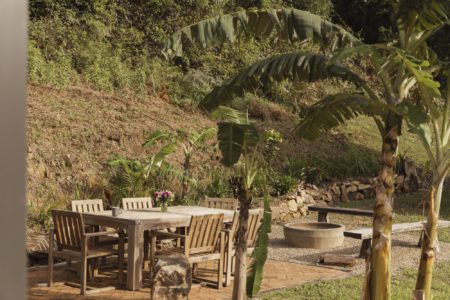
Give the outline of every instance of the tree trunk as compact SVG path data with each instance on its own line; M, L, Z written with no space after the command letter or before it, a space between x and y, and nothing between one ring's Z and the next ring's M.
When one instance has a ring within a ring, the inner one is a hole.
M385 132L383 138L383 143L380 161L380 169L376 186L376 196L374 208L373 231L373 241L371 251L367 257L366 266L366 279L365 290L363 294L363 299L380 300L390 300L391 286L390 258L391 250L391 237L392 225L393 203L395 170L397 149L401 126L401 119L393 115L389 115L385 122Z
M188 187L189 189L188 183L188 179L190 175L190 156L186 156L185 159L183 166L184 171L183 172L182 185L181 198L183 201L188 192Z
M438 208L436 204L439 203L442 195L443 184L445 176L440 180L433 177L433 183L429 195L429 203L426 227L424 233L423 233L421 253L419 269L414 293L422 293L426 300L431 299L431 293L432 271L436 255L437 230L438 214L437 210ZM437 175L433 176L437 178Z
M233 300L242 300L246 299L246 290L247 268L247 240L248 222L250 205L252 200L251 196L249 191L244 188L242 188L238 196L240 204L239 217L239 224L238 228L236 241L235 264L235 269L233 289Z

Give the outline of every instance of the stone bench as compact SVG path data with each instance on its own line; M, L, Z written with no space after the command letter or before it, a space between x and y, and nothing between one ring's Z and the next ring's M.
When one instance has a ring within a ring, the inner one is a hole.
M344 231L344 236L348 237L362 240L362 245L360 251L359 258L365 258L366 256L367 250L371 248L371 245L373 230L372 228L363 228L360 229ZM392 234L397 233L411 232L418 231L422 231L424 228L424 222L413 222L411 223L403 223L393 224L392 229ZM450 227L450 221L439 220L437 227L440 228ZM418 245L420 246L421 241L422 237L422 233Z
M350 208L329 207L315 206L309 206L307 210L312 211L318 212L318 222L329 222L328 213L333 213L350 215L363 216L373 217L374 215L373 211L371 210L354 209Z

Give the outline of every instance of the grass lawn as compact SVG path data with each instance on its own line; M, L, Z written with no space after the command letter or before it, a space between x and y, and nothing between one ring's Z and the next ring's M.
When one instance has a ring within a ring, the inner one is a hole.
M327 281L310 284L306 284L298 288L289 289L264 295L263 299L277 300L280 299L306 299L310 300L327 299L360 299L363 276L358 276L340 280ZM393 277L392 286L392 299L401 300L411 299L412 291L414 287L417 273L417 269L407 269L402 271L400 275ZM450 291L450 286L448 278L450 274L450 261L436 265L433 275L433 285L432 287L433 299L449 299Z

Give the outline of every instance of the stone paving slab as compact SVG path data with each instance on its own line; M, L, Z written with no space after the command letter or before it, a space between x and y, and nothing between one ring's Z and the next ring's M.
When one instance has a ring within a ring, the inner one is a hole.
M28 271L28 282L29 286L28 295L28 299L35 300L39 300L50 299L54 300L91 299L89 300L100 299L118 300L121 299L150 299L149 281L144 279L143 286L145 288L139 291L115 290L84 296L79 295L79 289L65 285L65 281L79 282L77 276L72 272L65 270L63 266L55 269L54 278L54 285L51 289L46 286L47 268ZM267 260L264 270L264 278L262 284L261 291L265 292L297 286L310 282L321 280L328 280L347 277L352 273L330 268L278 261L274 260ZM232 287L217 289L212 287L195 285L192 289L189 297L190 299L207 300L212 299L216 300L225 299L231 299ZM98 287L113 285L117 282L117 273L112 271L106 271L100 273L99 277L94 279L93 286ZM199 269L200 275L213 273L204 270L210 266L199 265ZM144 274L144 278L148 277L148 273Z

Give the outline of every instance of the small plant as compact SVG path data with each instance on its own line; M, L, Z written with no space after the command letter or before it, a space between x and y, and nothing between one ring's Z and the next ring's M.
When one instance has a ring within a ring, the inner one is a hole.
M271 172L269 179L269 185L272 189L272 193L278 196L285 195L290 192L294 188L297 183L296 179L288 175L284 175L277 172Z

